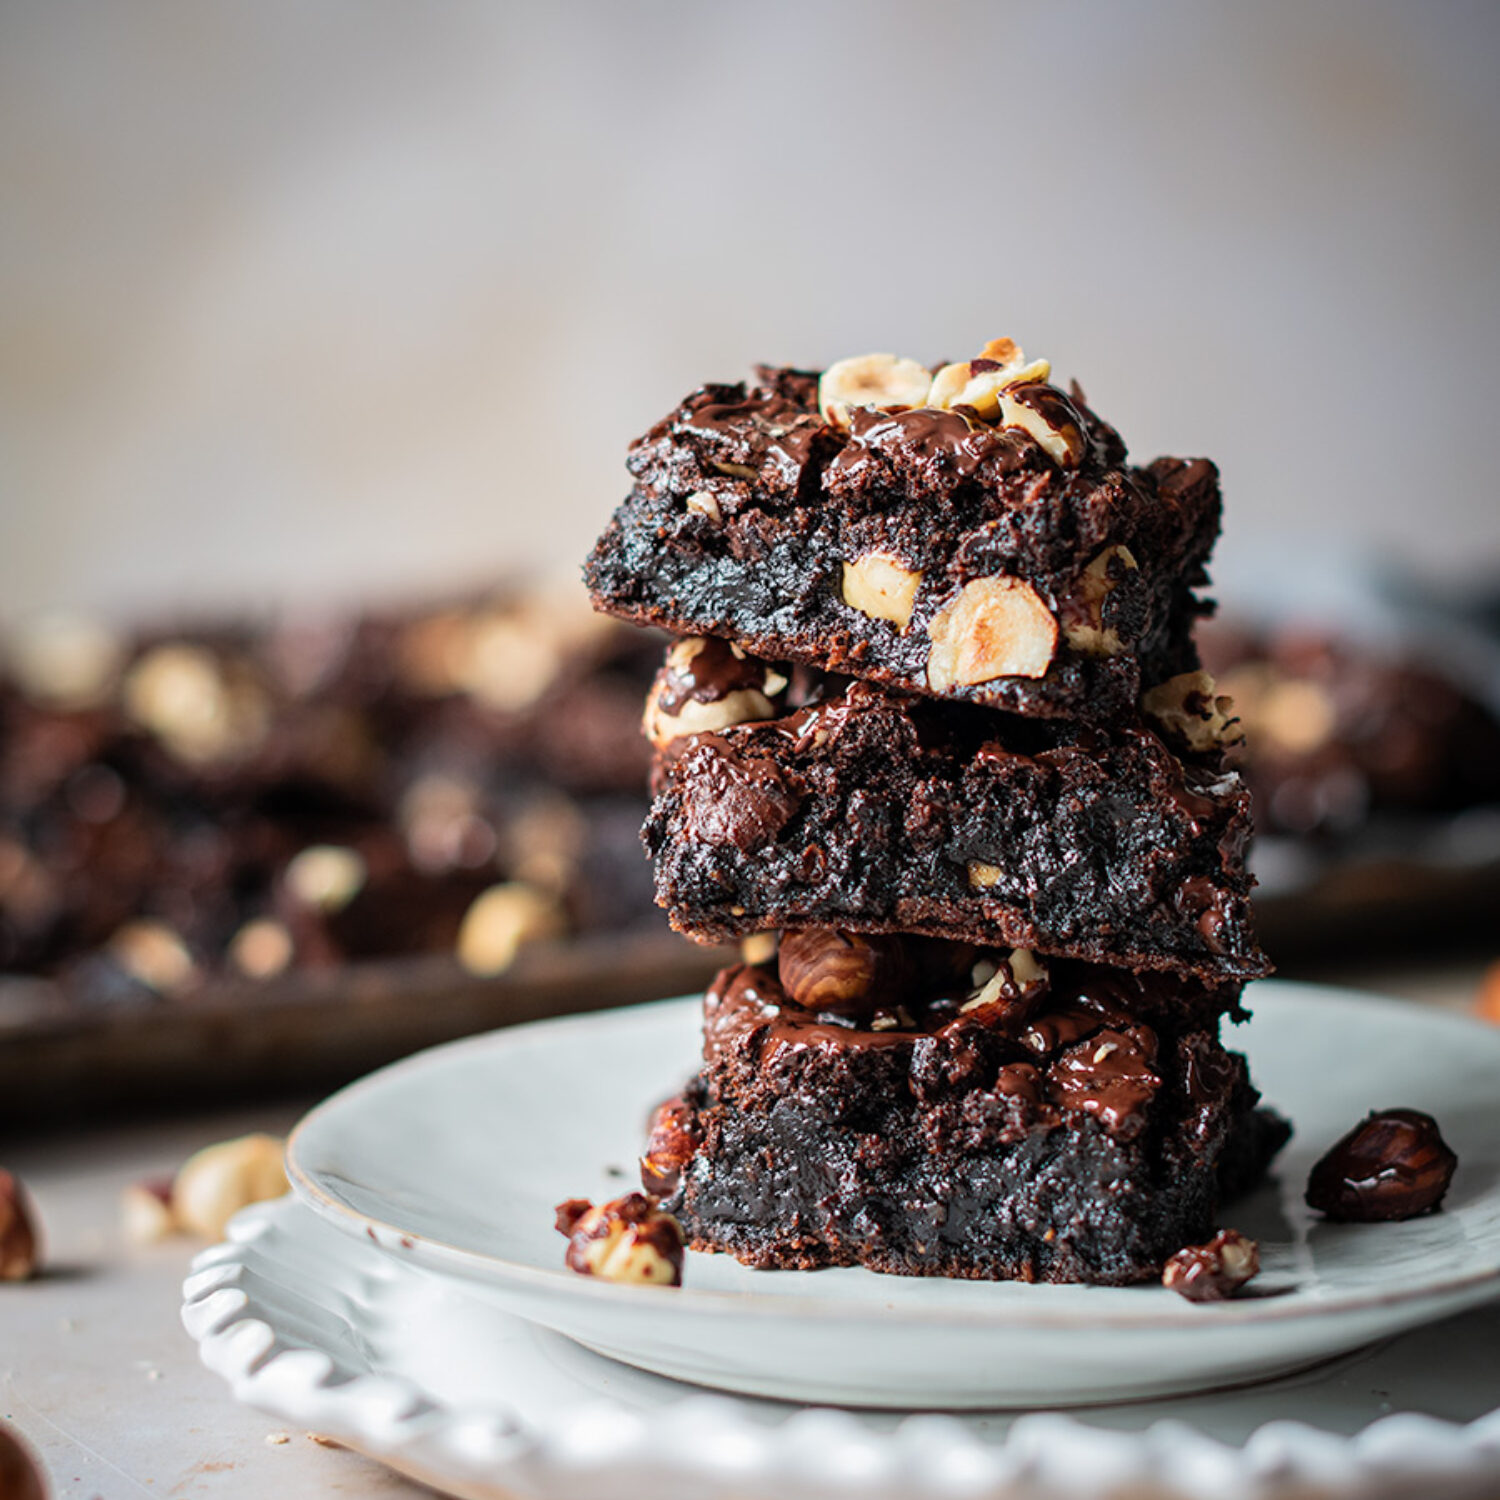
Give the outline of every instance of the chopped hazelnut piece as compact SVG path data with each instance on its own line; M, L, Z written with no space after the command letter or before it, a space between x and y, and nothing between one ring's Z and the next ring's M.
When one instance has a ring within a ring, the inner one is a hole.
M1240 737L1236 728L1238 721L1231 716L1232 702L1225 696L1216 696L1214 680L1206 671L1197 671L1178 675L1149 690L1141 699L1141 709L1171 735L1181 740L1191 750L1205 752L1235 743Z
M967 868L969 886L974 889L984 889L997 885L1003 877L1003 872L998 866L980 861L970 861Z
M639 1192L595 1206L584 1200L568 1200L558 1206L556 1222L558 1230L569 1238L564 1264L576 1273L629 1284L680 1285L683 1257L683 1236L676 1218L657 1209L655 1199Z
M1073 601L1081 617L1064 625L1064 638L1070 647L1085 654L1100 656L1117 656L1124 647L1114 626L1103 626L1103 604L1118 582L1117 572L1137 571L1138 565L1130 550L1122 544L1104 549L1083 572L1078 597Z
M1204 1245L1187 1247L1177 1252L1167 1261L1162 1278L1164 1286L1191 1301L1199 1302L1224 1300L1232 1296L1260 1271L1258 1244L1234 1229L1220 1231Z
M927 668L929 687L941 693L956 684L979 685L1005 676L1044 677L1056 653L1059 634L1058 623L1031 585L1010 575L977 578L965 585L957 597L935 616L929 628L931 643Z
M904 631L910 622L916 594L922 580L922 572L905 568L899 559L884 553L870 552L853 561L843 563L842 597L846 604L869 617L888 620Z

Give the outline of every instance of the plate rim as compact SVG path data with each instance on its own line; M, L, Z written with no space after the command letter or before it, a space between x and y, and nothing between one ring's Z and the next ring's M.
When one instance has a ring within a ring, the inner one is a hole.
M1427 1478L1447 1494L1500 1474L1500 1408L1463 1422L1406 1409L1377 1416L1353 1434L1332 1432L1303 1417L1270 1417L1235 1443L1213 1437L1190 1422L1166 1415L1135 1431L1095 1427L1085 1413L1039 1409L1017 1413L998 1442L942 1412L908 1411L890 1431L870 1431L857 1413L829 1404L790 1403L786 1420L768 1425L743 1409L739 1397L689 1390L681 1398L640 1413L611 1396L592 1396L563 1424L538 1426L504 1404L456 1407L398 1369L351 1368L347 1352L325 1346L306 1325L278 1321L278 1296L290 1292L274 1245L295 1238L299 1225L327 1225L303 1200L290 1196L241 1211L223 1242L197 1254L182 1287L180 1318L204 1365L227 1383L234 1398L283 1420L312 1425L361 1453L448 1494L498 1500L516 1493L593 1494L625 1465L642 1463L705 1496L740 1494L761 1481L825 1496L864 1496L885 1485L923 1500L954 1494L948 1479L961 1474L963 1494L994 1498L1039 1486L1095 1500L1130 1483L1195 1496L1241 1493L1249 1500L1288 1500L1310 1484L1320 1492L1358 1485L1387 1496ZM705 1436L724 1436L737 1451L731 1466L713 1463ZM808 1461L810 1449L859 1455L852 1468ZM349 1256L390 1258L361 1239L339 1234ZM425 1273L396 1262L392 1278Z
M308 1131L352 1097L375 1091L393 1078L439 1068L452 1054L518 1048L541 1033L632 1024L643 1014L700 1006L702 996L690 995L525 1023L438 1044L381 1068L337 1090L306 1113L291 1131L286 1144L286 1174L298 1199L342 1231L406 1258L490 1287L556 1293L609 1306L635 1305L643 1289L578 1276L562 1267L545 1268L465 1248L356 1209L322 1187L300 1157ZM1175 1299L1132 1310L1086 1313L1077 1310L1020 1306L1012 1297L991 1307L919 1308L882 1304L881 1321L901 1325L981 1324L993 1328L1154 1329L1165 1332L1212 1324L1257 1325L1322 1318L1422 1302L1462 1298L1492 1283L1500 1296L1500 1258L1492 1266L1435 1281L1303 1301L1269 1297L1190 1305ZM672 1295L696 1315L738 1317L791 1314L827 1323L867 1320L869 1305L820 1295L727 1290L685 1286L646 1289L650 1295ZM1415 1003L1354 988L1269 978L1252 983L1257 995L1275 1005L1291 1004L1297 993L1318 1003L1366 1010L1373 1006L1410 1018ZM1496 1040L1495 1028L1450 1010L1422 1010L1422 1022Z

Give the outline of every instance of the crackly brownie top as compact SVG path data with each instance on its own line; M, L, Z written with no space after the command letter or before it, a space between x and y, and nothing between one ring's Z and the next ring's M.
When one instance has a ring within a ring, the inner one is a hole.
M771 509L837 500L855 517L919 501L953 508L965 529L1037 509L1039 501L1055 501L1076 520L1057 535L1053 567L1119 533L1120 508L1150 508L1154 527L1174 536L1180 546L1218 515L1217 472L1208 460L1163 459L1145 468L1126 466L1126 449L1116 430L1090 409L1076 383L1066 393L1051 382L1048 361L1027 359L1010 340L996 340L977 358L931 371L913 361L875 354L841 361L822 372L758 366L754 383L703 385L632 446L627 464L643 490L673 497L717 524L749 508ZM981 551L1000 539L975 538Z
M1144 1131L1154 1099L1171 1076L1186 1094L1187 1114L1206 1107L1230 1088L1232 1065L1211 1041L1215 992L1178 980L1056 960L1045 965L1025 950L977 950L963 945L903 940L907 953L902 979L872 1005L842 1004L836 979L820 989L806 982L804 968L864 970L870 966L863 951L848 958L847 944L863 950L878 940L829 932L805 935L804 948L769 965L739 965L720 972L705 997L704 1056L708 1072L732 1079L737 1097L827 1089L866 1090L878 1072L887 1088L892 1067L905 1074L906 1086L919 1101L980 1089L1005 1101L1018 1131L1065 1122L1069 1114L1089 1116L1111 1134L1129 1140Z

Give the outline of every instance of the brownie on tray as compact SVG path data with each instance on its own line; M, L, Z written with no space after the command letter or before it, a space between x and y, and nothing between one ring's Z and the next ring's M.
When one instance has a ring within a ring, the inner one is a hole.
M1167 1256L1213 1232L1221 1197L1254 1185L1289 1133L1285 1123L1258 1105L1242 1058L1219 1045L1213 1008L1226 1000L1165 975L1137 976L993 949L986 955L937 943L903 963L899 941L817 933L786 941L777 967L740 966L721 972L705 999L703 1070L682 1099L664 1106L641 1170L648 1190L662 1193L693 1248L728 1251L752 1266L795 1268L858 1264L885 1273L1124 1284L1157 1277ZM900 971L850 1005L848 975L867 975L885 961Z
M1142 689L1197 666L1191 627L1205 607L1195 597L1221 516L1217 471L1208 460L1159 459L1147 467L1129 466L1119 435L1082 401L1049 383L1050 367L999 339L980 358L931 372L912 361L872 355L839 362L821 374L761 367L756 383L701 387L634 445L628 462L637 483L592 553L585 572L596 607L610 614L684 634L723 637L764 658L808 663L906 690L989 705L1032 716L1101 721L1131 711Z
M864 683L830 684L832 694L789 713L786 674L715 643L702 643L685 672L673 666L694 648L686 641L675 647L648 705L647 725L658 745L656 796L643 834L655 865L657 897L677 929L708 941L769 929L817 926L899 931L1018 946L1093 961L1222 979L1256 977L1270 969L1255 941L1243 853L1250 831L1249 794L1215 749L1168 748L1183 715L1094 727L1030 720L883 690ZM728 662L729 673L704 668L684 687L682 679L703 663ZM1192 729L1211 734L1212 720L1193 719Z

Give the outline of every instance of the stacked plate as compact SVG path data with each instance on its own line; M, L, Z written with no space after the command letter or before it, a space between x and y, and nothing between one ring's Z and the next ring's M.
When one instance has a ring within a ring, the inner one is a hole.
M185 1289L184 1319L205 1359L245 1402L329 1435L453 1495L640 1496L1105 1496L1146 1491L1174 1496L1481 1496L1500 1490L1500 1308L1472 1311L1500 1296L1500 1031L1373 997L1269 981L1254 987L1254 1019L1237 1035L1267 1096L1297 1127L1272 1186L1232 1208L1230 1221L1262 1244L1258 1296L1194 1306L1155 1286L1119 1289L895 1278L855 1269L756 1273L724 1257L689 1254L682 1288L616 1286L566 1272L551 1210L563 1197L612 1197L630 1188L645 1116L694 1069L699 1002L677 1001L520 1027L425 1052L342 1091L308 1115L288 1147L293 1196L241 1214L227 1243L200 1255ZM1337 1225L1318 1221L1300 1202L1310 1162L1372 1107L1415 1107L1436 1115L1461 1164L1442 1212L1403 1224Z

